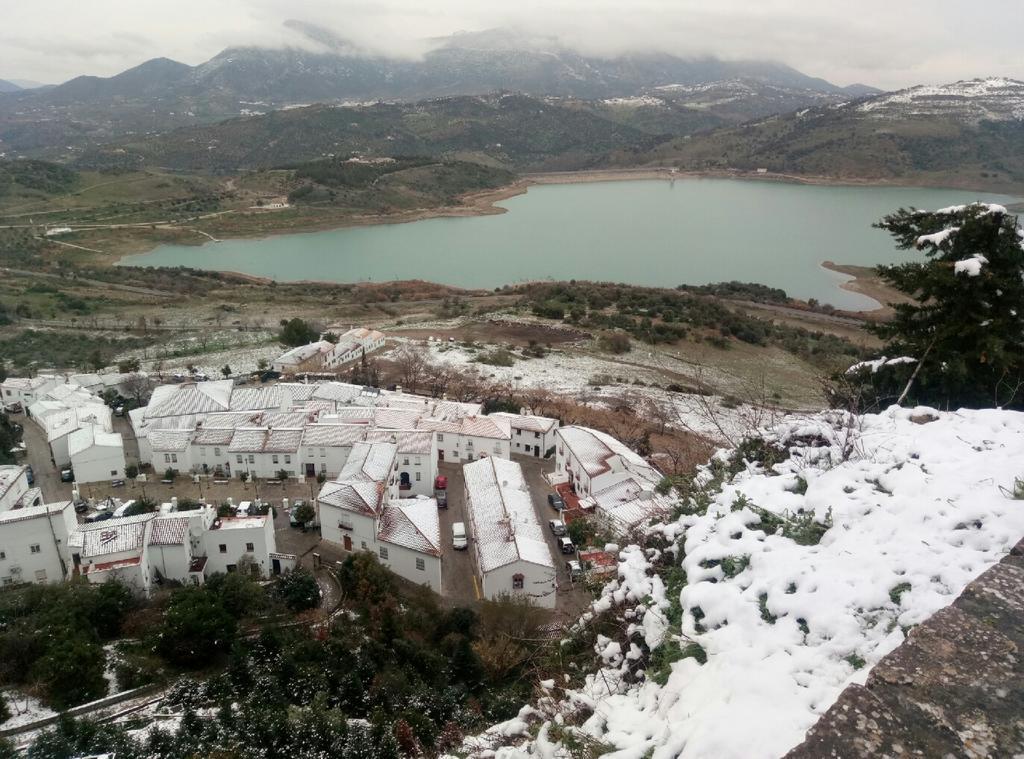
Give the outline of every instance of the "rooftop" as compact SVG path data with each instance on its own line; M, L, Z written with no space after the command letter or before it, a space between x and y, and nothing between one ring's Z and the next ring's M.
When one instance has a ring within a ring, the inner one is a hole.
M380 540L434 556L441 556L441 535L437 504L433 498L396 500L384 509L381 515L379 532L378 536Z
M653 467L637 453L617 439L603 432L582 426L567 426L559 428L558 433L565 445L579 461L587 474L592 477L614 470L629 469L643 478L656 482L662 478Z

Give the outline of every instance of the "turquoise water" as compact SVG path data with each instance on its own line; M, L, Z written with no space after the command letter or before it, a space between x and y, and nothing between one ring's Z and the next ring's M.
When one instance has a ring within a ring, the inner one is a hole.
M147 266L182 266L241 272L287 281L314 280L346 282L421 279L457 286L479 288L539 279L585 279L662 286L739 280L779 287L798 298L815 298L842 308L872 308L875 302L837 287L848 278L820 267L822 261L867 265L905 260L921 255L913 251L896 251L888 235L870 225L900 207L936 208L976 200L1006 203L1014 199L990 193L921 188L816 186L744 180L685 178L674 181L647 180L533 186L526 193L498 203L509 211L500 215L436 219L251 239L229 240L197 246L163 246L145 254L126 257L121 264Z

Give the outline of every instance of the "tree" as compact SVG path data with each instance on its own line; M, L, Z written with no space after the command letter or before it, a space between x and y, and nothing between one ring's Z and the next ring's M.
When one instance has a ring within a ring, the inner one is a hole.
M0 413L0 464L15 464L15 456L10 452L20 443L22 436L22 428L9 421L8 414Z
M139 473L139 469L138 465L134 464L130 464L125 467L125 473L126 477L133 480L136 479Z
M415 393L424 377L428 363L423 350L407 344L402 346L391 355L394 363L400 383L404 390Z
M316 515L313 506L307 502L303 502L300 506L296 507L294 514L296 522L305 525L314 520Z
M42 685L48 703L59 709L63 709L98 698L106 694L107 684L104 678L104 652L98 644L76 635L74 631L69 630L66 635L50 644L45 655L37 661L33 669L34 678Z
M291 611L297 612L316 607L320 601L320 590L315 578L309 571L301 567L297 568L278 578L275 584L275 591Z
M226 378L230 378L231 374L232 374L232 370L230 366L226 364L220 370L222 375Z
M120 384L125 395L133 400L137 406L142 406L149 393L150 383L149 379L144 375L137 372L137 370L123 378Z
M178 666L193 668L201 667L211 661L216 654L228 650L233 639L236 628L235 618L225 609L220 600L212 591L199 587L189 587L177 591L172 597L165 616L163 629L157 647L158 653L170 662Z
M257 368L260 373L265 372L269 367L269 363L267 359L262 358L257 361Z
M308 344L317 340L319 336L319 332L308 323L300 318L293 318L289 320L283 320L281 333L279 335L279 341L286 346L295 347Z
M118 363L118 371L122 374L127 374L137 372L140 370L140 362L138 358L130 358Z
M928 260L879 267L877 271L884 281L911 297L913 302L894 304L894 319L869 327L887 342L882 351L889 361L862 367L853 372L854 391L871 403L910 402L942 407L1024 407L1024 251L1017 229L1017 219L999 206L976 204L932 212L901 209L875 225L890 232L901 249L923 249Z
M152 513L156 511L156 503L151 499L144 497L140 497L130 506L125 510L125 516L133 516L148 513Z

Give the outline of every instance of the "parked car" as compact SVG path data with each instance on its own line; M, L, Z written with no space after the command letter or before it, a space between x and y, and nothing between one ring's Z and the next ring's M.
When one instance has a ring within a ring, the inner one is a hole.
M74 474L73 469L69 468L65 468L60 471L60 478L61 482L74 482Z
M121 479L116 479L111 481L111 487L114 488L123 487L125 484L125 480Z
M124 405L119 405L114 408L114 415L122 418L125 414L125 409Z
M555 493L549 493L547 497L549 505L557 511L562 512L565 508L565 502L559 494Z
M438 508L447 508L448 504L447 497L447 490L439 490L435 492L435 499L437 503Z
M565 523L561 520L549 520L548 524L552 534L558 537L565 536L567 533L567 529Z
M438 475L435 479L434 487L435 491L442 490L446 490L447 486L447 477L443 475Z
M113 515L111 511L102 511L93 514L85 518L85 523L95 523L111 519Z
M297 513L300 507L305 506L305 500L297 499L289 511L289 524L293 527L303 527L305 525L297 519Z
M564 554L574 554L576 550L574 545L569 537L563 537L558 538L558 543L560 551Z
M244 516L248 516L254 513L253 505L251 501L242 501L235 507L236 515L240 517Z
M76 513L81 514L86 512L89 507L87 502L83 500L79 500L74 503L74 509Z
M32 486L35 482L34 472L31 466L28 466L26 474L27 480L28 485Z
M455 522L452 526L453 548L457 550L465 550L468 546L468 540L466 530L465 523L461 522Z
M128 500L112 512L114 517L119 518L126 516L128 511L130 507L134 505L135 501L133 500Z
M579 561L575 560L569 560L565 562L565 566L571 580L574 582L581 580L584 576L584 571Z

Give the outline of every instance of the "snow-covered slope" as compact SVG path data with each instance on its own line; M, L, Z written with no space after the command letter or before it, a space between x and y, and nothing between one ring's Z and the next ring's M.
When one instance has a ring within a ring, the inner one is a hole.
M850 682L862 682L873 664L904 641L905 631L953 601L970 581L1001 559L1024 534L1024 501L1011 498L1015 478L1024 476L1024 414L995 410L942 413L893 407L882 414L857 417L831 412L785 422L764 436L786 459L767 468L726 451L717 455L718 465L702 473L709 497L690 502L689 513L651 529L650 544L663 548L627 547L617 580L606 587L593 612L612 611L630 626L621 640L599 637L595 647L606 665L571 692L545 682L547 696L475 745L505 742L495 753L499 757L568 756L560 743L568 731L605 745L613 757L753 759L781 756L796 744ZM706 656L678 657L695 642ZM661 672L653 673L659 651L677 650L677 655L660 658ZM535 738L523 733L532 720ZM725 469L737 473L719 481Z
M857 106L858 110L878 118L905 118L909 116L937 116L973 124L983 121L1024 121L1024 82L1005 78L993 77L982 79L975 79L937 86L919 86L875 97Z

